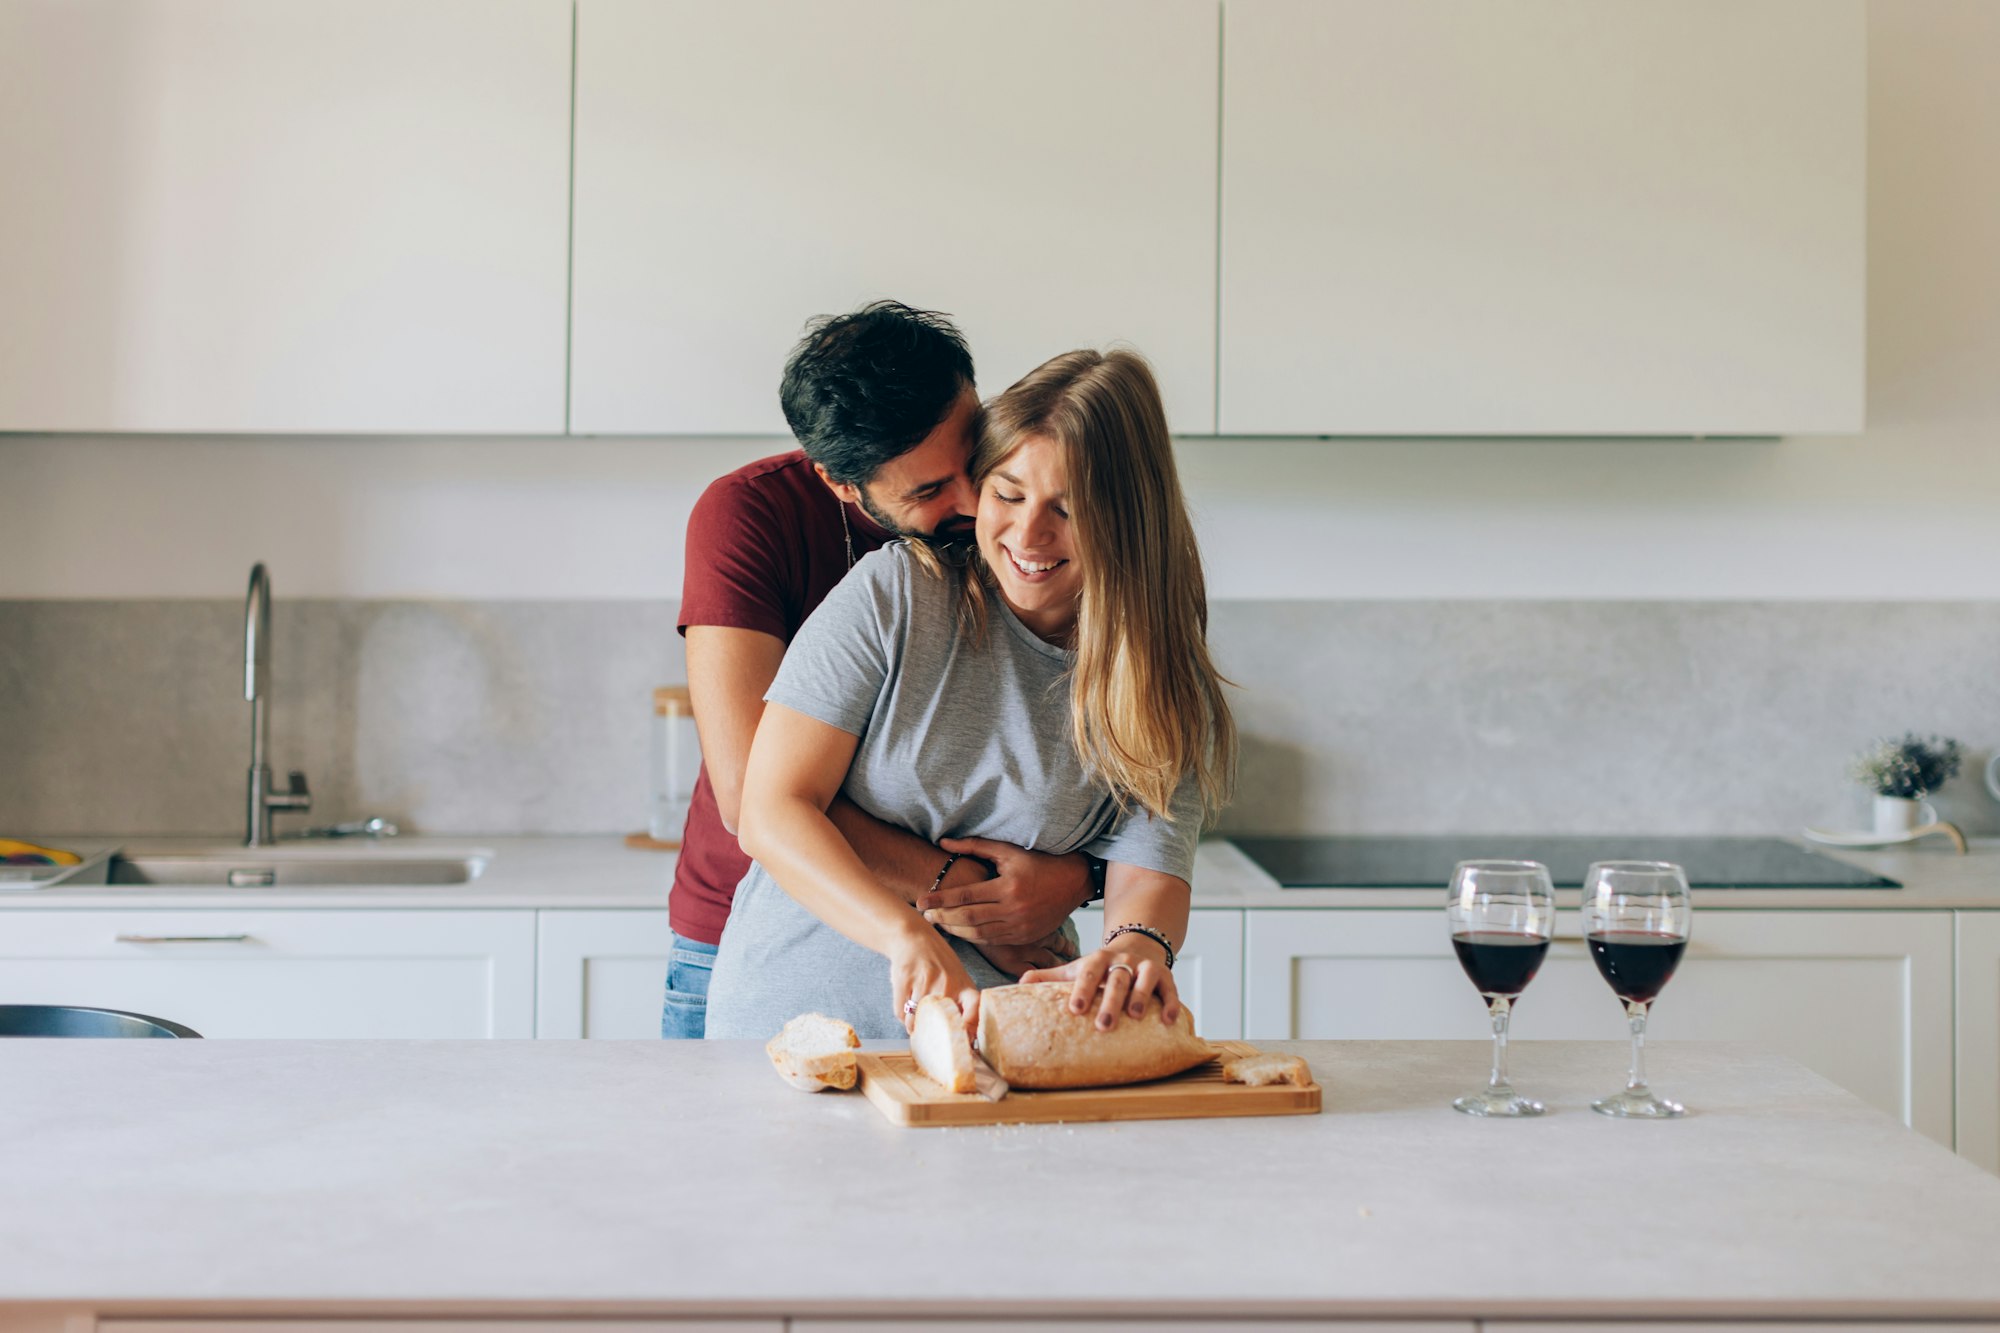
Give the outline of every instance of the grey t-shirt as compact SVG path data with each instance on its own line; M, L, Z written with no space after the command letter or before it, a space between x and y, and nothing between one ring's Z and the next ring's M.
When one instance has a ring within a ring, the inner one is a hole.
M1175 792L1172 823L1137 809L1121 816L1106 784L1090 776L1076 754L1068 731L1067 654L1039 639L989 594L985 633L973 640L960 633L955 616L959 592L954 580L931 575L900 542L865 556L799 629L766 698L857 736L858 744L842 792L863 810L934 842L948 836L984 837L1059 855L1081 848L1109 860L1189 878L1199 826L1198 796L1191 778ZM847 1020L865 1038L901 1037L900 1016L893 1012L888 961L825 925L786 894L755 862L738 886L717 955L707 998L706 1035L715 1038L767 1038L797 1013L817 1012ZM977 986L1009 983L971 944L954 938L950 943Z
M1108 784L1088 773L1076 752L1069 727L1068 652L1041 640L990 592L983 638L961 633L955 616L960 595L955 579L934 575L920 565L906 542L898 542L865 556L809 618L788 650L766 698L857 736L858 746L842 792L867 813L930 840L975 835L1057 855L1080 849L1105 859L1189 878L1201 819L1193 778L1182 781L1172 802L1173 822L1157 819L1136 805L1121 816Z

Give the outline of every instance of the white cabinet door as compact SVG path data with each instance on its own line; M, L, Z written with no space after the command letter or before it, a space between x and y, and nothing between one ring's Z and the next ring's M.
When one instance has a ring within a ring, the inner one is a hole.
M571 11L568 0L75 0L0 6L0 177L8 200L0 224L0 431L319 432L558 432L563 430Z
M1960 1153L1989 1171L2000 1171L2000 912L1964 911L1957 913L1957 1140Z
M227 1318L170 1319L122 1318L97 1320L96 1333L785 1333L785 1321L777 1319L751 1320L685 1320L669 1318L635 1320L565 1319L323 1319L247 1319Z
M1243 912L1231 909L1197 909L1191 912L1185 947L1177 954L1173 975L1180 994L1194 1016L1197 1033L1212 1040L1228 1040L1243 1037ZM1086 952L1096 947L1104 929L1104 914L1097 908L1075 913L1080 942Z
M534 913L526 911L185 910L18 910L7 913L0 935L0 1003L64 1004L134 1011L183 1023L207 1037L294 1037L525 1038L534 1035Z
M933 0L758 0L578 0L571 429L578 433L785 433L776 395L783 361L809 318L886 297L950 313L969 339L983 392L993 394L1051 355L1123 338L1153 360L1175 430L1212 430L1218 26L1215 0L1015 0L1003 5L936 4Z
M1895 1322L1855 1322L1835 1320L1738 1321L1656 1322L1636 1320L1596 1320L1549 1322L1480 1320L1479 1333L1995 1333L1995 1323Z
M538 913L536 1032L537 1037L659 1039L665 981L672 941L668 915L665 910L546 910Z
M1660 1040L1746 1040L1790 1056L1948 1147L1953 1143L1953 962L1949 912L1698 911L1687 955L1651 1017L1649 1035ZM1485 1009L1452 953L1442 911L1257 911L1246 914L1246 1035L1252 1038L1478 1039L1491 1035ZM1558 942L1516 1010L1512 1031L1520 1039L1626 1039L1622 1010L1588 957L1574 912L1561 915Z
M1227 0L1224 39L1219 424L1222 433L1387 435L1769 434L1860 431L1864 394L1865 20L1861 0L1677 0L1672 4L1513 0Z
M1033 1319L993 1320L945 1319L884 1321L789 1320L789 1333L1477 1333L1473 1321L1385 1322L1337 1320L1274 1320L1178 1319L1170 1320L1073 1320Z

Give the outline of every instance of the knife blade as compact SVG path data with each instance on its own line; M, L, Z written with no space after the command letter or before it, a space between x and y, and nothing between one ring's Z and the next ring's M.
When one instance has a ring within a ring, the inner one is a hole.
M983 1057L975 1052L972 1058L976 1094L991 1102L997 1102L1006 1096L1010 1086Z

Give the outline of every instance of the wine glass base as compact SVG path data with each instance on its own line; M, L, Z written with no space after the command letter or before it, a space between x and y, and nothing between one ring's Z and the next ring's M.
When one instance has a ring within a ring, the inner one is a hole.
M1489 1089L1457 1099L1452 1104L1455 1109L1465 1114L1483 1117L1530 1117L1545 1114L1545 1104L1518 1095L1510 1088Z
M1686 1113L1682 1104L1659 1098L1648 1089L1630 1089L1593 1102L1592 1109L1600 1114L1617 1118L1665 1119L1681 1117Z

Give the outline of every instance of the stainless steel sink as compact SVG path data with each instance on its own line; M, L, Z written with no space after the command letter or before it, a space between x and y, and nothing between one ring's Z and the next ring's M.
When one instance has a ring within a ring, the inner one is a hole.
M427 853L402 850L276 847L251 849L243 847L163 851L136 850L113 858L108 877L112 884L130 884L250 888L289 887L433 886L466 883L478 877L489 864L492 853L482 850Z

